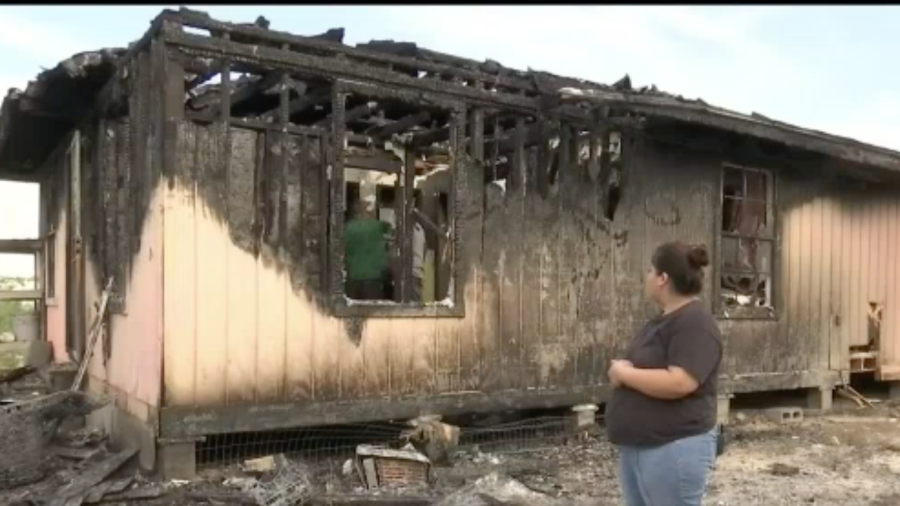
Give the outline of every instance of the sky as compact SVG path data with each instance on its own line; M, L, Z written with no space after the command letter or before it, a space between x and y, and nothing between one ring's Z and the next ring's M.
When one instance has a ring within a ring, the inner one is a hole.
M272 29L310 36L334 27L346 28L345 44L380 39L412 41L426 48L479 60L491 58L509 67L540 70L607 83L615 82L627 73L635 86L655 84L662 90L745 113L755 112L779 120L900 150L900 67L895 63L900 44L900 6L343 6L195 6L224 21L252 22L261 14L270 20ZM41 71L78 52L105 47L123 47L140 37L164 6L0 6L0 93L10 88L22 88ZM7 209L37 208L36 198L0 183L0 239L24 231ZM0 256L0 276L8 263Z

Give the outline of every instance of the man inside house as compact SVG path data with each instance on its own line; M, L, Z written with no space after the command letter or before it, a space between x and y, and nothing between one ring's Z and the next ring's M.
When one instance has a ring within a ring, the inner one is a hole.
M346 294L349 298L357 300L385 300L384 288L389 271L389 257L387 237L390 231L390 225L376 217L374 194L370 199L362 199L354 204L351 210L351 219L346 223L344 232L345 246Z

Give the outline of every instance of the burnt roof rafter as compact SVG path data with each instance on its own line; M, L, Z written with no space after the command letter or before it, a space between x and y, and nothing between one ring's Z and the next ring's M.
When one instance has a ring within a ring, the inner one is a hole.
M900 172L900 152L775 121L760 115L746 115L708 105L701 100L689 100L662 92L653 87L635 90L627 77L613 86L537 71L511 69L491 60L482 62L421 48L414 43L379 40L353 46L343 44L344 29L333 29L317 36L301 36L270 29L262 17L254 25L217 21L204 12L183 9L161 11L142 38L125 49L82 53L41 74L24 92L8 94L0 111L0 157L5 163L40 164L40 156L31 155L16 162L3 158L14 138L30 138L28 122L59 121L76 126L108 113L117 100L121 102L126 69L136 55L157 44L185 69L185 89L195 96L206 94L202 84L224 69L270 76L234 87L227 103L229 107L274 90L283 73L292 87L288 115L330 98L317 96L318 83L342 83L351 90L373 88L422 103L458 103L473 108L568 122L573 127L586 130L599 121L614 127L642 128L646 120L703 126L755 138L869 167ZM81 108L67 109L56 106L51 95L61 95L61 88L44 85L64 79L84 90ZM189 107L203 110L200 115L209 116L221 107L213 97L191 99ZM414 143L448 134L442 128L431 124L431 129L416 134ZM81 72L90 64L79 65L78 60L103 59L105 67L89 76ZM262 115L261 125L273 119L277 110ZM364 118L369 113L362 107L353 114ZM268 101L254 106L268 107ZM13 136L13 129L24 130Z

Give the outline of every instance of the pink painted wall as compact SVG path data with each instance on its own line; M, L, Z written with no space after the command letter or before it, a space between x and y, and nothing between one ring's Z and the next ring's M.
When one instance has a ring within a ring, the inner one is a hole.
M104 363L102 340L97 344L90 363L89 372L93 390L110 394L119 407L128 411L142 421L149 421L153 415L153 408L159 406L160 400L162 364L162 343L163 293L162 210L159 195L163 192L157 191L151 199L151 206L142 230L141 249L133 259L132 268L127 282L124 314L111 314L107 338L111 340L111 350L109 359ZM87 322L92 322L96 315L96 307L101 299L103 287L98 285L98 278L95 274L96 265L89 260L85 266L87 313ZM88 251L88 259L95 257Z

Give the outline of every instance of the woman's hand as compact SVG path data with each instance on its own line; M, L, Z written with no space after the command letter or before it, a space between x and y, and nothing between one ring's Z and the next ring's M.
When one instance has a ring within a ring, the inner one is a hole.
M618 388L623 386L622 377L623 371L634 367L630 361L626 360L612 360L608 373L612 386Z

